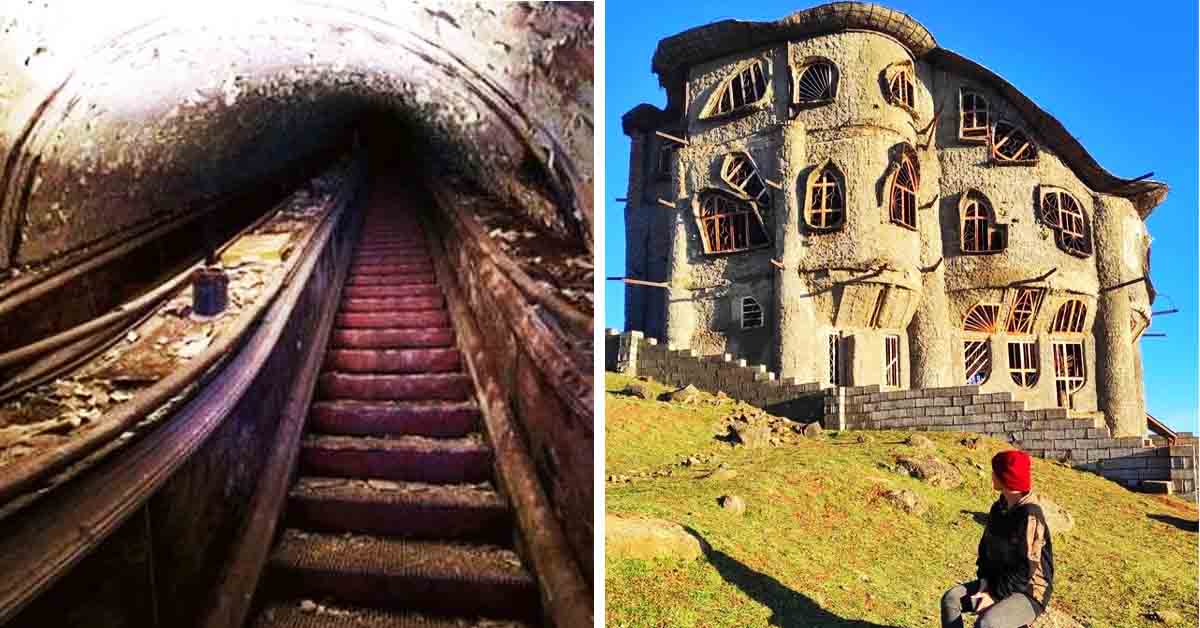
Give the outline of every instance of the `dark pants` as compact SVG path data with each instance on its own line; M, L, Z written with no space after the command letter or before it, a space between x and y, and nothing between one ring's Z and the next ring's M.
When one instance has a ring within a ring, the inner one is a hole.
M976 622L975 628L1019 628L1033 623L1039 614L1032 600L1024 594L1016 593L996 602L985 609ZM979 592L979 580L954 586L944 594L941 603L941 628L964 628L962 616L965 599Z

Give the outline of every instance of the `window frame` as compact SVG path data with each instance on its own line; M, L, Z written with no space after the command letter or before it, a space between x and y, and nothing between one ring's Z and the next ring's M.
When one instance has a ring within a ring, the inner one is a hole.
M754 201L738 198L722 190L709 189L701 192L698 196L699 210L696 214L696 223L700 233L703 248L706 255L715 255L740 253L770 246L771 240ZM709 228L710 223L714 224L713 230L719 241L723 222L727 224L733 222L733 226L727 227L734 232L731 241L735 244L730 248L714 248ZM724 203L737 209L736 211L705 213L710 199ZM751 235L756 224L763 237L763 242L755 243ZM739 227L744 228L744 246L735 246L738 240L736 231Z
M1046 291L1041 288L1019 288L1009 309L1005 327L1006 333L1014 335L1033 335L1036 330L1035 325ZM1023 317L1019 319L1019 315Z
M915 73L911 62L906 61L891 65L886 74L887 82L886 96L889 103L900 107L915 116Z
M829 365L829 380L831 385L839 387L846 385L846 371L844 344L844 337L837 332L831 332L828 337Z
M1136 343L1144 332L1151 326L1151 320L1144 312L1135 309L1131 311L1130 320L1131 342Z
M1051 322L1050 333L1057 336L1076 337L1085 335L1087 331L1087 305L1082 299L1070 298L1059 305Z
M894 163L887 187L888 191L887 201L889 222L914 231L918 230L917 223L918 195L920 186L919 165L915 154L910 147L905 147ZM908 207L903 206L906 201L912 204ZM907 179L907 183L901 181Z
M839 168L831 160L827 160L812 169L806 178L804 211L803 216L805 228L813 232L824 233L840 230L846 223L848 203L844 176ZM834 210L825 207L829 195L822 191L821 197L823 207L819 208L813 207L814 189L819 184L824 191L830 188L830 184L821 182L825 177L828 173L832 181L832 189L836 191L842 205ZM812 220L814 209L820 209L822 217L836 213L837 219L836 223L819 226L814 224Z
M998 331L1000 304L993 303L977 302L964 314L962 326L964 378L967 385L981 385L989 381L994 367L994 359L991 346L992 337Z
M980 91L969 88L959 88L959 116L958 137L960 141L967 143L988 143L991 126L991 112L989 100ZM968 110L966 102L968 96L972 101L972 108ZM967 127L967 117L969 113L972 120L972 126ZM980 114L982 110L983 125L979 125ZM982 100L982 108L977 106Z
M885 375L884 380L886 386L895 387L901 387L900 343L900 336L895 334L884 335L884 367Z
M1032 165L1037 163L1041 148L1028 131L1016 123L1006 120L999 120L994 123L988 135L988 143L990 159L994 165ZM1000 148L1012 140L1015 134L1020 134L1026 144L1020 148L1014 156L1010 157L1000 152ZM1010 129L997 143L997 135L1001 134L1001 124ZM1027 147L1031 151L1029 155L1021 157Z
M989 255L1003 252L1007 247L1007 227L997 223L995 212L987 198L982 194L975 191L969 191L961 195L959 206L960 228L960 250L963 254L974 255ZM971 232L977 239L981 234L988 241L989 247L977 249L968 248L967 237L969 229L975 223L981 224ZM976 209L983 216L967 216L972 209ZM999 246L992 249L993 239L999 239Z
M1042 185L1039 189L1038 220L1055 231L1055 242L1059 249L1075 257L1088 258L1094 253L1090 216L1079 199L1065 189ZM1074 208L1074 212L1068 210L1069 206Z
M1021 388L1030 389L1035 388L1040 376L1040 363L1037 340L1033 338L1020 338L1008 341L1008 365L1010 376L1015 384ZM1017 359L1014 363L1014 349L1016 349Z
M656 181L669 181L671 177L671 172L679 147L672 142L664 140L658 146L656 165L654 174Z
M765 66L766 62L758 57L738 64L729 76L722 80L705 105L699 116L700 120L715 120L739 115L751 112L766 98L770 90L770 73ZM762 81L761 93L752 99L746 99L746 82L742 77L747 74L752 87L756 79L753 75L756 68ZM737 105L733 95L734 81L739 82L739 87L743 101L741 105ZM730 109L722 109L727 91L729 95Z
M836 65L830 60L818 57L807 61L793 70L793 90L791 103L799 107L814 107L828 104L836 100L840 73ZM805 82L805 78L809 71L814 70L822 66L829 68L826 85L824 89L828 92L828 96L805 98L801 98L801 89Z
M1074 409L1074 394L1083 388L1087 382L1086 355L1083 339L1056 339L1051 341L1054 361L1055 379L1056 405L1063 408ZM1078 356L1067 355L1070 353Z
M735 151L726 154L723 158L721 166L721 178L724 183L740 194L756 202L761 207L770 203L770 196L768 188L755 162L748 152L742 151ZM749 166L748 173L739 185L732 177L741 174L742 170L740 167L736 172L730 172L732 165L742 160ZM757 188L757 192L747 189L754 181Z
M751 296L744 296L739 298L739 322L741 330L746 330L759 329L765 327L765 313L761 305L755 297ZM747 325L747 305L752 304L753 308L757 310L757 324Z

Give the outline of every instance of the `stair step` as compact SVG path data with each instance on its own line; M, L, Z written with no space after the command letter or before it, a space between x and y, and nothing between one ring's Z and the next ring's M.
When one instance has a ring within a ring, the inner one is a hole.
M286 513L289 526L306 529L418 538L473 539L505 545L512 521L507 504L489 483L442 485L384 480L317 477L301 477L291 489Z
M436 283L436 279L431 270L420 273L413 273L397 275L352 275L346 278L346 286L400 286L416 284L429 284Z
M477 433L458 438L431 438L419 436L403 436L388 438L317 435L308 434L304 438L300 457L301 467L307 475L359 478L372 478L445 484L485 482L491 479L492 451Z
M454 337L451 328L405 329L341 329L335 328L332 333L330 348L363 349L392 349L430 347L450 347L454 345Z
M533 624L529 624L515 620L476 619L437 617L405 612L392 612L378 609L360 608L338 605L318 604L311 600L274 601L266 605L253 624L253 628L487 628L532 628Z
M309 417L309 430L323 433L368 436L380 436L406 434L433 437L460 437L479 429L481 413L473 402L422 401L407 402L321 401L313 404Z
M432 261L428 260L385 264L356 264L351 266L349 270L349 276L365 276L388 275L410 273L428 273L433 271Z
M472 396L473 388L470 376L464 373L408 374L395 375L387 374L352 374L336 372L327 372L320 375L318 387L322 399L387 400L467 400Z
M355 249L355 256L386 254L389 253L426 253L428 250L426 242L382 242L363 244Z
M343 313L360 312L370 312L370 313L432 309L440 309L445 307L445 299L437 285L412 285L403 290L405 294L391 297L371 297L343 298L340 304L339 312Z
M443 300L441 297L413 297L408 299L410 307L403 311L377 310L373 312L360 311L339 313L336 318L336 326L342 328L433 328L450 326L449 313L443 309L436 309Z
M432 285L424 285L424 283L416 283L416 285L408 286L347 286L342 289L343 306L346 299L368 299L414 297L423 297L442 298L442 288Z
M326 352L325 369L333 371L360 373L431 373L457 371L461 368L461 355L457 349L413 349L391 350L347 350L337 349Z
M510 550L488 545L307 533L288 528L283 534L270 560L270 578L272 587L311 597L331 597L346 603L398 608L413 611L462 616L491 616L505 618L535 618L538 612L538 594L533 578L521 565L517 555Z

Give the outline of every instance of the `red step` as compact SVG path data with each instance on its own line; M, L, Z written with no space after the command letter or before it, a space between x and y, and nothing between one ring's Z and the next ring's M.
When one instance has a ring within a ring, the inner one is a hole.
M348 276L363 276L386 275L418 273L426 274L433 272L432 262L428 260L405 263L379 264L371 264L351 265Z
M490 484L443 485L368 479L301 477L290 491L286 514L289 526L305 529L420 538L473 539L507 544L510 539L504 538L511 521L506 503Z
M347 277L346 287L375 286L398 286L416 284L431 284L437 282L432 272L427 272L396 275L351 275Z
M325 369L333 371L359 373L437 373L461 370L461 357L457 349L408 349L406 350L332 350L326 353Z
M343 328L425 328L448 327L451 323L448 312L442 309L422 309L421 305L437 307L442 299L421 299L424 303L414 303L409 311L396 311L384 313L361 312L363 311L339 313L336 319L336 326Z
M460 437L479 429L481 417L479 409L474 402L423 401L411 402L378 402L341 400L337 401L321 401L313 404L309 416L309 430L329 434L376 436L403 434L437 437Z
M455 340L451 328L403 329L343 329L335 328L332 333L331 348L364 349L391 349L453 346Z
M473 392L471 377L463 373L386 375L382 374L351 374L327 371L320 376L318 386L322 399L392 400L468 400Z
M384 438L317 435L305 436L300 455L300 465L305 475L356 478L370 478L443 484L484 482L491 479L492 451L477 435L459 438L429 438L417 436L407 436Z
M418 284L395 286L374 286L348 285L343 288L342 294L343 298L375 298L398 297L409 296L417 285L436 286L431 279L425 284Z
M371 313L381 312L440 309L446 306L439 288L435 285L417 285L408 287L404 296L372 298L343 298L340 307L340 313L364 312Z

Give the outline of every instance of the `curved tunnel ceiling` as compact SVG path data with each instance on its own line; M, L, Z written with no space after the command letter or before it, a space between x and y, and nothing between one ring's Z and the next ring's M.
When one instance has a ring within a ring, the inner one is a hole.
M116 236L124 230L194 209L278 175L281 166L345 137L347 126L364 113L383 111L412 130L422 155L420 175L433 185L447 172L462 175L558 235L578 239L590 250L592 227L592 9L587 3L526 3L350 1L171 3L115 8L108 3L43 2L23 2L14 15L0 15L0 273L43 262Z

